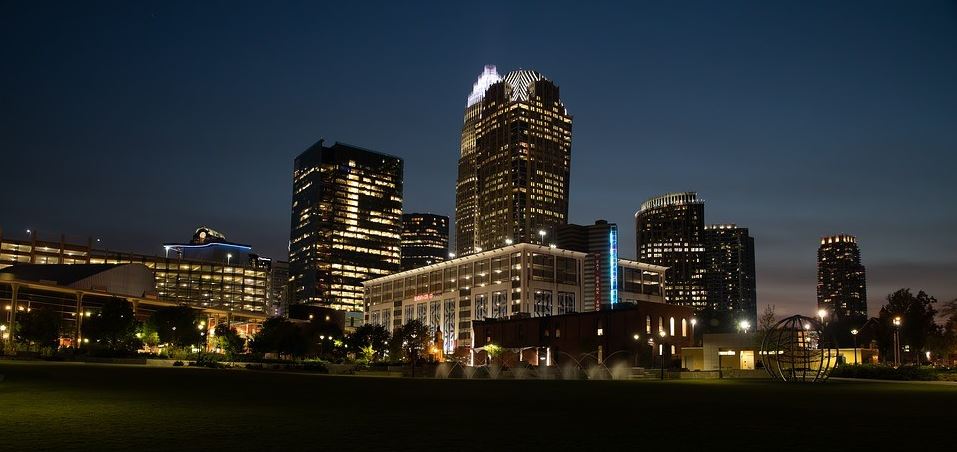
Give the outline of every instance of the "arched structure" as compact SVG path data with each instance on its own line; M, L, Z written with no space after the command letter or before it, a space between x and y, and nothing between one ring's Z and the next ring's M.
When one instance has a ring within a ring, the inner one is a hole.
M817 382L826 380L830 371L837 359L838 351L834 345L834 341L824 335L821 323L813 318L799 315L795 315L784 319L779 322L765 334L760 353L762 364L773 379L786 382Z

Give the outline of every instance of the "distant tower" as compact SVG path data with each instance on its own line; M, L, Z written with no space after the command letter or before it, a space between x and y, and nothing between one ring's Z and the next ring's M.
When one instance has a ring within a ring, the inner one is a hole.
M413 213L411 214L403 214L402 219L403 226L402 235L402 271L409 270L445 261L448 257L449 239L449 218L445 216L425 213Z
M399 272L400 259L403 162L400 158L340 143L326 147L321 140L295 159L294 169L289 264L290 296L293 302L305 303L356 312L364 311L362 281Z
M748 320L751 325L757 325L756 286L754 241L747 228L738 227L734 224L706 225L704 231L705 258L706 269L705 282L708 304L715 312L730 312L734 321Z
M460 256L504 246L508 243L554 243L558 226L567 224L572 120L561 100L558 86L539 73L531 70L512 71L500 79L493 66L487 66L475 85L468 101L463 129L456 196L456 253Z
M860 323L867 319L865 268L861 263L860 250L853 235L841 235L822 237L818 251L818 273L817 294L818 308L827 311L829 317L839 320L847 320L853 323Z
M678 305L692 307L699 311L708 306L704 285L705 264L704 247L704 202L698 199L696 192L681 192L667 194L646 200L635 215L636 221L636 240L638 261L668 267L666 274L665 298L666 302Z

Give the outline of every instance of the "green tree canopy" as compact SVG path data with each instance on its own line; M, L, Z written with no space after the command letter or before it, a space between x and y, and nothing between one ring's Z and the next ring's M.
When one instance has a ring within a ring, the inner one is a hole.
M137 323L135 319L132 306L128 301L116 298L112 298L104 302L103 306L92 316L83 320L82 327L83 337L87 338L92 342L96 342L114 351L133 351L141 346L141 341L136 338Z
M22 313L18 313L17 318L16 338L21 341L35 344L41 347L57 348L60 336L62 318L61 314L49 308L42 307L40 308L34 308Z
M297 325L282 317L271 317L265 321L250 343L250 348L257 353L276 353L299 357L304 356L308 347L308 343L302 331Z
M183 305L171 307L165 307L155 311L148 321L148 328L158 334L160 343L166 343L181 347L202 344L204 337L200 328L200 312L188 306Z
M389 332L382 325L364 324L358 328L346 338L346 345L348 350L358 356L363 355L367 347L371 347L372 353L371 360L377 360L382 359L387 351L390 338Z
M893 356L893 336L895 328L892 321L896 317L901 317L900 336L901 346L909 346L911 350L919 352L925 348L928 338L938 333L938 326L935 322L936 311L933 305L938 301L923 291L919 291L916 296L908 289L901 289L887 296L887 303L881 308L879 316L878 342L883 356Z
M214 334L216 339L217 346L222 349L229 359L233 359L237 355L242 353L245 348L246 342L238 333L235 328L229 327L226 323L221 323L215 326Z

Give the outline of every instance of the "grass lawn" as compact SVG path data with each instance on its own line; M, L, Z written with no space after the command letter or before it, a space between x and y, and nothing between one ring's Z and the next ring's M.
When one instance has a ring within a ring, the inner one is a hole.
M583 381L443 380L345 377L232 370L0 361L0 450L74 449L93 450L239 449L244 450L392 450L399 449L488 450L594 450L612 447L622 450L657 448L661 450L860 450L871 446L883 451L894 445L916 446L921 450L954 450L951 427L957 410L957 386L840 382L796 386L757 381Z

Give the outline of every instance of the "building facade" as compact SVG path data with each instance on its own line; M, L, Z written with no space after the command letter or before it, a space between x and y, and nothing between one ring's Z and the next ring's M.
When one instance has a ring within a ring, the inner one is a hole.
M619 258L617 225L603 220L598 220L592 225L583 225L569 224L559 227L557 235L558 247L586 253L583 271L584 299L585 305L594 307L590 310L599 310L613 307L620 302L649 301L640 297L628 299L621 298L622 292L634 292L627 287L637 279L649 279L635 273L642 272L649 272L648 276L663 274L667 268Z
M321 140L296 158L294 168L289 265L291 302L313 304L347 311L362 312L362 282L400 271L401 254L403 161L398 157L339 143L326 147Z
M706 269L705 282L708 306L715 311L729 313L732 320L730 326L741 320L748 320L752 326L757 324L756 283L754 248L754 239L750 236L747 228L738 227L734 224L706 225L703 234L706 253L705 258Z
M448 258L449 250L449 218L445 216L425 213L402 214L402 240L401 249L402 271L408 270L444 261Z
M667 267L665 295L666 302L701 310L707 308L707 299L705 285L704 204L693 191L667 194L644 201L635 215L637 255L639 261Z
M383 326L390 331L413 320L418 320L441 333L447 354L471 345L471 321L489 318L497 319L518 316L541 317L594 310L594 305L585 302L583 277L586 253L533 244L521 243L470 255L365 282L366 322ZM623 302L633 303L639 300L662 302L663 272L656 267L633 262L622 262L619 267L620 287L619 297Z
M197 307L233 311L266 312L271 261L247 252L244 260L238 258L220 261L212 260L186 259L164 247L165 255L158 256L93 248L91 240L84 243L70 243L61 235L58 241L42 238L34 231L28 241L5 237L0 233L0 268L21 264L142 264L152 271L155 278L156 296L163 301L186 304Z
M557 366L602 363L609 368L621 363L628 367L673 367L672 358L679 356L683 347L692 345L693 327L692 323L693 309L659 302L639 301L613 309L536 318L521 318L477 320L473 323L474 341L470 358L474 366L489 363L485 347L492 344L504 351L500 360L514 366L516 359L535 365Z
M861 323L867 319L866 285L865 267L861 264L861 255L855 236L842 234L833 236L822 237L818 251L818 273L817 294L818 308L827 311L829 318L849 321L853 323Z
M505 246L511 243L552 243L558 227L567 223L569 186L572 119L561 100L558 86L537 72L530 70L512 71L499 81L496 73L487 67L473 88L467 106L464 125L456 197L456 254L461 256ZM476 94L487 86L481 95Z

